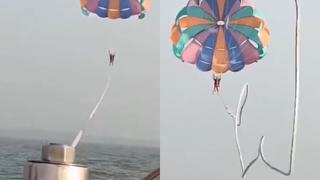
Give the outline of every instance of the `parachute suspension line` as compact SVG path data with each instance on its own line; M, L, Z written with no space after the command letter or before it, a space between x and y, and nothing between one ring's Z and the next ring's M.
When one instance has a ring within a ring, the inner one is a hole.
M272 165L266 160L263 147L264 143L264 135L260 139L257 155L245 168L239 139L238 129L241 125L242 112L245 105L248 94L248 84L244 85L239 101L237 109L236 115L233 114L229 108L224 102L222 97L220 93L219 94L222 100L224 106L227 112L235 122L234 126L235 128L235 136L242 172L242 178L244 178L250 169L255 163L259 158L271 169L283 175L288 176L292 175L294 165L296 138L298 126L298 113L299 109L300 89L300 13L298 0L295 0L296 14L295 42L295 87L294 104L293 121L293 125L291 141L290 157L289 164L289 168L287 172L283 171L276 167Z
M79 143L84 133L85 129L87 129L88 125L94 118L96 112L100 106L104 99L110 87L111 82L112 78L111 74L112 74L111 66L109 66L109 73L108 78L105 85L104 89L98 101L91 112L84 127L79 131L77 135L74 139L71 146L75 148Z

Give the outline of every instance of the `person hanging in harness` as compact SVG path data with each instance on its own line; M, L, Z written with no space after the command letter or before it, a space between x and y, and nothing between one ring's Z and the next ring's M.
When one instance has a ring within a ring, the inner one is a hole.
M108 51L109 55L109 66L113 65L111 66L113 66L115 58L115 52L110 50Z
M217 92L218 94L220 86L221 76L220 74L213 74L213 78L214 82L213 87L213 93Z

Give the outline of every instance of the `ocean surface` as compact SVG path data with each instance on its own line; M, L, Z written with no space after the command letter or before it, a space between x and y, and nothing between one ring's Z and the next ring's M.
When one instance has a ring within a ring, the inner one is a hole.
M158 148L141 147L129 145L101 144L86 144L84 143L79 145L77 152L77 163L88 165L91 172L91 180L140 180L149 173L160 167L160 153ZM41 155L41 146L44 142L33 140L23 140L4 138L0 138L0 180L22 180L23 166L27 160L39 160Z

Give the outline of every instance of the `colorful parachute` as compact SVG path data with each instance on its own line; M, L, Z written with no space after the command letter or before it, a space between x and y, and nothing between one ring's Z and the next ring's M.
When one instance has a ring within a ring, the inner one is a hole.
M186 6L178 14L171 32L171 39L173 43L173 50L175 55L184 62L195 64L202 71L213 71L215 75L220 75L228 71L236 72L241 70L248 64L254 63L265 56L269 40L270 31L266 23L254 8L250 0L190 0Z
M105 18L116 19L118 18L125 19L135 15L139 15L139 19L141 19L145 17L145 11L146 9L147 11L150 6L150 0L80 0L81 6L82 11L84 15L89 15L89 11L96 14L100 17Z

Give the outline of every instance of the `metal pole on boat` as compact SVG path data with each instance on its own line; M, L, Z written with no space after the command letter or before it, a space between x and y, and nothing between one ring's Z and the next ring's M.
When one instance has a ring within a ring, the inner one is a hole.
M40 161L35 160L31 160L26 163L24 169L24 180L90 180L90 174L89 170L86 166L74 164L75 156L75 148L66 145L56 144L51 144L42 146L42 153Z

